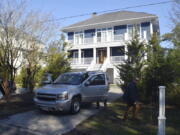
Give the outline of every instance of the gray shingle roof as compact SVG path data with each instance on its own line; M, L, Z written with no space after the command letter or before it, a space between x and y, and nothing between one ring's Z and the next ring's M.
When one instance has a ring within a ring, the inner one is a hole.
M125 11L117 11L119 12L114 12L98 15L95 16L88 19L71 25L63 28L62 30L65 31L69 29L75 28L78 27L82 27L90 25L94 25L107 22L108 23L114 22L117 21L127 20L135 18L144 18L149 17L156 18L157 16L153 14L150 14L142 12Z

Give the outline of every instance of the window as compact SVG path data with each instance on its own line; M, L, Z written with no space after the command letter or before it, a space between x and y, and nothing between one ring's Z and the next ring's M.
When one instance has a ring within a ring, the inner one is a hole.
M95 29L88 29L90 30L85 30L85 40L84 38L85 42L86 43L93 43L95 34Z
M149 41L151 37L150 32L150 22L143 22L145 23L141 23L141 37L144 39L148 39Z
M107 37L106 30L105 28L101 30L101 42L106 42Z
M136 35L134 34L138 34L140 37L140 25L138 24L134 24L132 25L128 25L128 35L129 39L131 39Z
M123 46L119 46L121 47L113 47L109 48L111 49L110 55L113 56L124 56L125 54L125 47Z
M101 30L99 28L97 31L97 42L101 42Z
M92 77L89 81L90 81L90 85L105 85L105 75L101 74L102 75L96 75Z
M95 35L95 29L88 29L90 30L85 30L85 38L93 38Z
M83 44L83 33L81 32L76 32L75 35L75 44Z
M73 58L78 58L78 51L74 51L73 54Z
M108 28L107 33L107 39L108 43L110 41L112 41L112 39L113 33L112 28Z
M68 32L68 39L69 43L73 43L74 37L74 32Z
M78 58L78 50L70 50L69 53L69 58Z
M73 40L74 39L73 35L74 37L74 32L68 32L68 40Z
M128 36L131 40L133 38L134 30L134 26L132 25L128 25Z
M135 30L140 37L140 24L136 24L135 29Z
M97 42L106 42L107 36L106 32L106 28L102 28L104 29L98 29L97 32Z
M54 82L54 84L66 84L69 85L67 84L72 85L79 85L82 81L83 79L81 75L77 74L63 74L57 78Z
M97 29L97 42L105 42L113 40L112 39L112 28L103 28L101 29Z
M114 29L114 40L124 40L125 36L125 34L127 31L127 25L121 25L119 26L115 26Z

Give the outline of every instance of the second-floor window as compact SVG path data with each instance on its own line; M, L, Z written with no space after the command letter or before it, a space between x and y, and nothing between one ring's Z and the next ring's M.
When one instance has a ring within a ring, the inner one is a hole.
M127 25L121 25L119 26L115 26L114 29L114 40L116 41L120 40L124 40L125 38L125 34L127 31Z
M73 43L74 37L74 32L68 32L68 41L71 43Z
M85 34L84 41L86 43L93 43L94 42L95 30L96 29L88 29L90 30L85 30L84 33Z
M131 39L136 35L134 34L138 34L140 37L140 25L138 24L132 24L134 25L130 24L132 25L128 25L128 38Z
M83 44L83 32L75 32L75 44Z
M102 29L97 29L97 42L107 42L112 41L112 35L113 37L112 28L104 28Z
M113 32L112 28L108 28L107 31L107 39L108 43L110 41L112 41L113 33Z
M106 42L107 38L107 35L105 27L104 29L98 29L97 32L97 42Z
M151 37L150 28L150 22L143 22L145 23L141 23L141 37L144 39L148 39L149 41Z

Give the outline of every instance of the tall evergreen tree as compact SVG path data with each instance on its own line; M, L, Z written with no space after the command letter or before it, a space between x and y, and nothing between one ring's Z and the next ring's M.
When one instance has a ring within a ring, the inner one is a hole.
M132 38L132 40L126 43L127 48L127 52L126 50L125 55L127 55L127 59L121 64L117 66L117 68L119 71L120 80L121 80L124 86L126 86L132 79L136 77L141 78L141 72L143 68L145 63L146 53L146 43L144 41L140 41L138 34L134 34L136 35Z
M149 40L148 50L147 55L148 53L147 60L147 65L144 71L143 79L143 83L144 97L146 100L153 101L157 101L158 93L158 86L162 85L166 86L174 80L174 75L173 68L169 63L165 50L160 46L160 42L157 35L155 33L150 41Z

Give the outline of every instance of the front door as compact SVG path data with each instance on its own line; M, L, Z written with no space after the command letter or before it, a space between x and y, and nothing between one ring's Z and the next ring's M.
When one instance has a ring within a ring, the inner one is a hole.
M93 76L85 82L81 92L82 92L83 100L86 102L91 102L101 100L105 99L104 98L104 97L107 93L108 86L106 81L105 76L104 74L98 74L100 75L95 75Z
M81 64L85 64L85 55L83 50L81 53Z
M99 64L103 64L106 58L106 50L104 49L99 49L98 52Z

